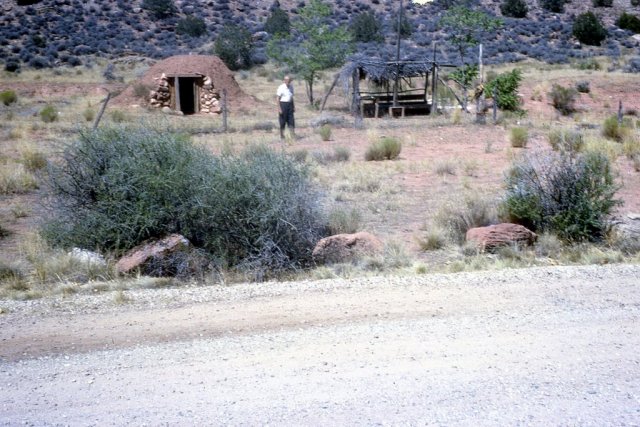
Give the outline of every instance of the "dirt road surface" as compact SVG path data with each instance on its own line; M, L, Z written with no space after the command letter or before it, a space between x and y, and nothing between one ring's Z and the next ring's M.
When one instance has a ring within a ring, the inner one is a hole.
M471 425L640 425L640 265L541 268L491 272L288 283L273 283L220 287L127 291L127 303L109 293L23 302L0 301L0 387L0 425Z

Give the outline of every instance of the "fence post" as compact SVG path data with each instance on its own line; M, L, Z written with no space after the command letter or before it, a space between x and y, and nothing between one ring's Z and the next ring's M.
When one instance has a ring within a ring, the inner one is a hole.
M222 130L223 132L227 132L228 128L228 118L227 97L227 90L223 88L222 93Z
M621 125L623 121L623 107L622 100L619 100L619 105L617 117L618 123Z
M93 130L94 132L97 128L100 122L106 108L107 104L109 101L111 97L111 92L108 92L107 96L103 102L103 104L95 121L93 126Z
M497 124L497 91L495 86L492 91L493 105L493 119L494 125Z

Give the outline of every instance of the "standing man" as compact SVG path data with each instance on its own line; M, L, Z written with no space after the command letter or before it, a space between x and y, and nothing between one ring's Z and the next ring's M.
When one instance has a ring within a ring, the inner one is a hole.
M283 83L277 88L277 98L279 113L280 137L284 140L284 134L285 124L289 127L290 132L295 136L295 128L294 115L295 109L293 97L294 93L291 81L290 76L286 75L283 80Z

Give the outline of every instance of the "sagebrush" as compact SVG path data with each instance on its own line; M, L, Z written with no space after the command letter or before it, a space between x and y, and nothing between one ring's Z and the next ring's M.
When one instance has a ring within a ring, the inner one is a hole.
M77 141L66 146L60 162L51 168L49 184L55 202L52 206L52 218L41 231L47 240L54 245L122 253L148 239L162 237L170 233L179 233L188 238L195 247L203 249L217 265L247 269L263 277L271 272L310 265L313 246L326 230L318 193L311 185L307 169L283 154L262 147L252 148L243 154L215 156L192 143L189 138L170 129L148 126L112 126L95 131L82 131Z

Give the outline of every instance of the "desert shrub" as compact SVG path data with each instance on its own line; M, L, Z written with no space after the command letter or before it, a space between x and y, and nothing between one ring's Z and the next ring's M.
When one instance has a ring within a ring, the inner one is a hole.
M589 45L595 45L600 46L601 42L607 37L607 32L597 16L592 12L586 12L576 17L573 26L572 34L582 43Z
M326 124L321 126L318 130L318 132L323 142L324 141L330 141L331 139L332 130L330 125Z
M556 13L560 13L564 11L564 7L566 3L571 0L539 0L539 3L542 8L548 11Z
M582 133L574 130L560 129L553 129L548 134L548 140L554 151L560 151L574 153L582 151L584 144L584 137Z
M622 150L624 155L628 158L632 160L636 158L640 158L640 139L636 136L630 136L624 139Z
M577 91L581 93L590 93L590 85L589 81L578 81L575 86Z
M548 95L552 102L554 108L564 115L569 115L575 112L575 106L576 98L578 93L576 89L571 87L564 87L555 83Z
M501 5L500 8L502 15L515 18L526 18L528 11L528 6L524 0L504 0Z
M30 172L35 172L43 169L47 167L48 162L46 156L42 152L37 150L29 146L21 148L21 157L22 163L26 169Z
M312 249L325 230L317 193L311 185L308 170L282 154L260 147L238 155L228 154L217 156L191 143L187 137L169 129L157 127L116 126L81 132L78 140L65 146L60 163L51 169L49 182L54 199L52 220L41 231L49 242L57 246L88 248L122 253L148 239L178 232L186 237L219 265L239 268L255 273L255 278L265 278L272 272L310 265Z
M510 132L510 142L512 147L517 148L525 148L528 142L528 138L529 138L527 129L523 127L513 127Z
M5 60L4 70L8 72L16 73L20 72L20 60L17 58L9 58Z
M173 1L174 0L143 0L141 6L144 9L151 13L155 18L159 19L163 19L175 14L177 10Z
M417 239L418 244L421 250L425 251L429 251L441 249L447 246L449 242L449 236L446 230L441 227L437 226L428 226L421 235Z
M21 164L16 164L11 163L7 164L0 164L0 194L15 194L26 193L39 187L35 177L30 172L26 170L25 166Z
M365 152L365 160L370 161L393 160L398 158L402 147L400 141L392 137L382 137L382 138L372 143Z
M1 102L6 106L8 106L12 104L17 102L17 96L14 90L5 90L1 92L0 93L0 102Z
M41 110L39 114L41 118L42 121L46 123L51 123L57 120L58 116L58 113L56 108L52 105L47 105Z
M85 121L90 122L94 120L95 116L95 112L92 108L88 107L86 107L82 114Z
M440 227L446 231L451 241L460 244L464 242L467 231L471 228L485 226L497 223L498 219L494 201L482 197L477 195L470 195L463 198L453 200L439 209L434 218L434 225Z
M409 38L413 32L413 27L411 23L407 17L406 14L402 14L400 21L398 23L398 15L394 12L391 17L393 31L397 34L399 30L400 38Z
M602 135L606 138L617 141L618 142L622 142L630 133L629 124L624 122L624 121L620 124L616 115L606 118L603 124L602 131Z
M349 161L351 156L351 152L349 148L341 146L339 146L334 148L334 153L335 161L340 162L344 162Z
M205 21L202 18L191 15L187 15L186 17L182 18L177 22L176 27L176 34L183 34L192 37L198 37L202 36L207 33Z
M612 7L613 5L613 0L592 0L593 6L596 7Z
M126 114L121 110L112 110L110 113L110 117L113 122L116 123L122 123L129 120Z
M620 16L616 22L616 25L622 29L628 30L636 33L640 33L640 20L637 16L623 12Z
M353 40L359 42L380 42L384 41L384 38L381 24L372 11L368 11L359 14L354 17L352 21L349 29Z
M290 32L290 22L288 14L283 10L279 7L274 7L266 20L264 30L272 35L288 35Z
M594 241L601 240L608 230L607 220L613 209L622 203L614 197L618 187L615 181L609 158L599 153L590 153L575 155L568 155L564 153L552 153L547 155L529 156L514 164L506 179L507 189L502 208L509 220L526 226L536 231L552 232L565 241Z
M499 108L509 111L520 111L520 101L518 97L518 91L520 83L522 80L522 72L516 68L510 72L502 73L498 75L487 83L484 90L486 96L492 97L495 90L496 95L496 101Z
M596 59L592 58L589 58L582 61L578 62L576 67L581 70L601 70L602 68L601 64Z
M220 31L214 43L214 53L232 70L245 69L251 67L251 54L253 45L250 32L245 28L239 25L231 24L226 24Z
M333 235L338 234L347 233L351 234L360 231L362 220L362 214L356 209L335 208L329 213L328 220L328 232Z

